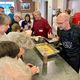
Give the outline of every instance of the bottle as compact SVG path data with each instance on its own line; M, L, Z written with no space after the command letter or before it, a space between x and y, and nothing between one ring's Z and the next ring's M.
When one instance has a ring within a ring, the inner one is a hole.
M43 64L47 64L48 58L46 51L43 56Z

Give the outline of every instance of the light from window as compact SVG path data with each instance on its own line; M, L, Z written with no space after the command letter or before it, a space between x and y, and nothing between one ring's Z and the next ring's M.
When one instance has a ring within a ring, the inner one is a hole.
M4 9L5 14L9 14L10 12L9 7L12 6L14 7L14 2L0 2L0 7L3 7Z

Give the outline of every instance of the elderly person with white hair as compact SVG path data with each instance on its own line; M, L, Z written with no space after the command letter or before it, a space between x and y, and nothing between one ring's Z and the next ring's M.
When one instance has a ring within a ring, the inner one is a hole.
M52 29L47 20L42 17L40 11L34 11L33 14L34 20L32 29L33 35L38 36L40 36L48 38L52 38Z
M24 51L26 50L24 49L29 49L33 48L35 44L33 42L30 37L25 35L25 32L11 32L6 35L1 37L0 40L1 41L11 41L17 43L15 44L19 44L18 45L21 49L23 52L22 51L22 56Z
M17 56L21 53L21 51L19 47L16 43L9 41L1 41L0 44L0 80L32 80L32 73L30 68L28 67L30 66L26 66L25 63L19 60L17 60Z
M5 37L4 35L0 40L1 41L10 41L15 42L20 48L20 52L21 50L20 54L17 55L17 59L21 61L23 60L20 59L21 55L23 55L25 51L25 49L30 49L34 47L34 43L33 42L30 38L31 37L26 37L28 36L24 35L24 32L20 33L21 32L12 32L8 33ZM32 64L28 63L27 66L29 66L31 70L33 75L37 73L38 69L38 67L37 67ZM32 67L31 68L31 66L32 66Z

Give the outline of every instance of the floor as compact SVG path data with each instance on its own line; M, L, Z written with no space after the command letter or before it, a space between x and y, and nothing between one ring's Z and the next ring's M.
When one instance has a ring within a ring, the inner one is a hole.
M32 80L79 80L80 74L79 74L71 67L69 67L71 66L67 64L64 59L63 59L58 55L52 57L48 59L48 61L47 65L45 64L43 64L43 62L40 55L39 56L40 53L34 49L30 50L27 50L24 56L24 59L25 63L31 63L37 66L39 66L40 71L39 74L34 75Z

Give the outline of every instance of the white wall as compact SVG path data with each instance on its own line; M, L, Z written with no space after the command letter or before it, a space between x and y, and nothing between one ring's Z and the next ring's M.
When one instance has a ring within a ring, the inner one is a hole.
M57 0L57 8L60 8L62 11L66 9L66 4L67 0Z
M72 10L72 16L75 12L80 11L80 0L69 0L69 4L68 8Z
M51 23L52 18L53 6L52 7L53 1L54 0L48 0L48 21L51 26L52 21Z
M5 2L3 1L7 2L10 1L8 2L12 1L11 2L15 0L0 0L1 2Z
M44 10L44 0L38 0L39 4L38 6L38 10L41 11L41 15L44 17L45 16L44 13L45 13Z

